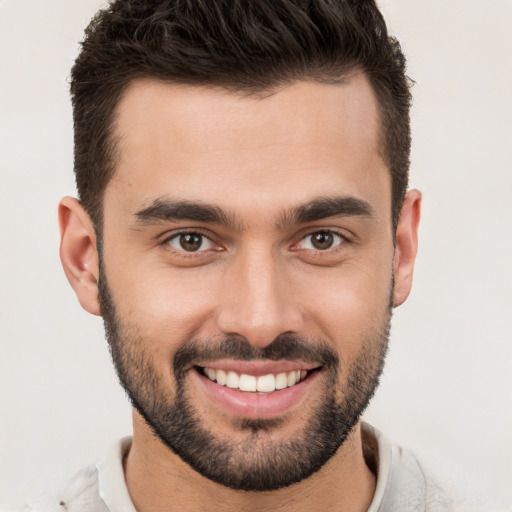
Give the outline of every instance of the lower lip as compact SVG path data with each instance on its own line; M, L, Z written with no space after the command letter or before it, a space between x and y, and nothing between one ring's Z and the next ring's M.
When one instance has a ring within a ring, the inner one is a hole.
M302 399L318 376L319 372L317 371L310 373L305 379L299 383L287 388L269 393L246 392L222 386L211 380L194 368L189 372L200 384L208 396L212 398L223 409L236 416L250 419L271 418L279 416L283 414L301 402Z

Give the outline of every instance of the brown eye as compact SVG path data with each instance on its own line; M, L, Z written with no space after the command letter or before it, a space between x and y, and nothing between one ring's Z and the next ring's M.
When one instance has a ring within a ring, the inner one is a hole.
M207 237L199 233L181 233L172 237L167 243L175 249L188 252L198 252L206 250L211 248L214 244Z
M342 236L336 233L329 231L319 231L306 236L301 240L300 247L302 249L307 249L321 251L327 250L337 246L341 244L344 240Z
M180 245L184 250L189 251L197 251L201 247L202 241L202 236L195 234L183 234L185 235L180 235L179 240Z
M316 249L323 250L330 248L333 244L334 239L331 233L314 233L311 238L311 243Z

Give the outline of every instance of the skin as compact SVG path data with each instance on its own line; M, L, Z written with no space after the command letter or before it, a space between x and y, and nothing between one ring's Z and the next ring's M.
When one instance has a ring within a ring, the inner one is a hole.
M171 392L175 385L169 368L174 352L191 338L214 339L224 335L241 335L258 347L265 347L279 334L290 332L325 341L335 350L344 366L349 367L357 356L363 337L383 326L388 309L392 275L394 274L393 307L402 304L410 292L416 250L421 198L419 191L408 191L395 235L392 228L390 176L378 150L379 120L376 98L364 74L355 74L340 86L298 81L263 98L243 97L215 89L166 84L148 80L133 82L119 104L116 132L120 139L116 174L105 190L103 243L105 272L119 317L149 340L154 364ZM367 510L374 493L376 479L364 463L359 424L333 458L318 472L294 486L270 492L250 493L235 491L205 479L175 455L156 438L137 412L133 412L134 439L124 470L128 488L137 511L238 510ZM63 198L59 210L62 239L61 258L67 276L85 310L100 315L97 284L99 273L95 233L88 215L74 198ZM135 214L159 200L185 200L217 206L233 218L233 225L182 220L140 221ZM298 223L288 213L295 208L324 197L356 197L370 206L371 215L342 215ZM246 433L233 428L233 417L207 399L191 378L187 388L204 424L222 439L240 440ZM300 431L322 390L322 378L316 379L298 404L287 411L285 421L267 434L271 440L285 439ZM204 233L211 241L203 252L187 253L168 238L181 229ZM332 248L321 251L311 249L309 234L331 229L340 235Z

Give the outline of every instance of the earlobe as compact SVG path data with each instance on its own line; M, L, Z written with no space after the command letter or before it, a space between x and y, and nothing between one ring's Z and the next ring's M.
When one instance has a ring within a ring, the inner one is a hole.
M74 290L82 307L91 314L100 315L100 308L98 298L98 279L99 275L98 256L96 246L96 237L93 224L88 214L76 199L69 197L65 197L60 202L58 212L61 238L60 249L60 256L65 274Z
M421 210L421 193L417 190L410 190L407 194L404 202L398 223L396 234L396 245L394 259L394 281L393 306L396 307L402 304L406 300L409 295L412 285L414 265L418 246L418 232Z

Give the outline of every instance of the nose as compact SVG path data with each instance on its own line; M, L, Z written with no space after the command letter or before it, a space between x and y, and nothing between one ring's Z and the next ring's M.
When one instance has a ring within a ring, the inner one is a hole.
M303 326L303 315L295 294L291 280L287 278L283 263L269 251L257 250L247 250L244 255L240 255L231 265L224 276L221 305L217 319L220 330L227 335L235 335L244 336L254 347L263 347L269 344L278 336L285 333L297 333Z

